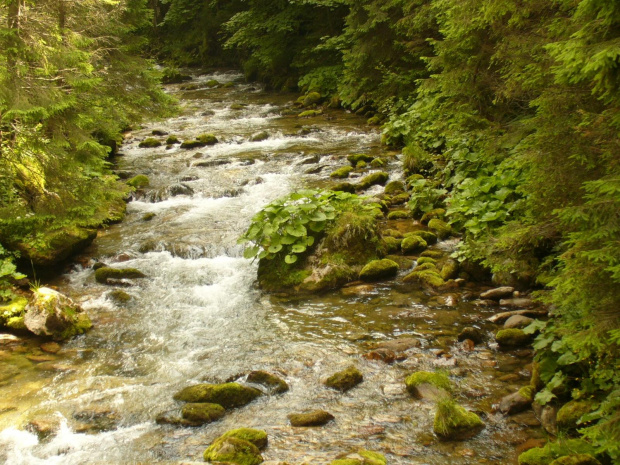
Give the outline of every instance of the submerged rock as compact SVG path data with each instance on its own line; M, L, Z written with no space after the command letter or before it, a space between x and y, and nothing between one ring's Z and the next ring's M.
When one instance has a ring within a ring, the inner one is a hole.
M322 426L333 420L334 416L328 412L323 410L316 410L311 412L305 413L291 414L287 416L292 426L299 427L311 427Z
M261 392L257 389L235 383L226 383L224 384L200 384L184 388L173 396L175 400L192 403L200 403L205 402L218 404L228 409L244 406L260 396Z
M285 392L289 390L288 384L282 379L270 373L263 371L254 371L249 374L247 378L247 382L260 385L265 387L272 393L276 394Z
M260 453L260 450L253 444L245 440L233 437L218 438L213 444L206 449L203 455L204 460L208 462L216 462L231 463L239 465L258 465L263 462L263 458Z
M472 340L476 344L481 344L484 340L484 334L482 330L478 328L470 326L471 327L466 327L461 331L457 337L458 341L463 341L467 339Z
M387 259L380 260L374 260L363 267L359 275L359 279L366 281L374 281L394 277L398 273L399 265L394 261Z
M437 404L437 408L433 428L438 437L445 440L463 440L468 439L478 434L485 426L481 419L475 413L468 411L453 400L445 398L440 400Z
M32 297L25 310L24 319L25 327L36 335L51 337L55 340L65 340L88 331L92 326L91 320L81 307L75 303L68 297L52 289L42 287L35 290Z
M251 136L250 139L251 142L260 142L269 139L269 133L266 131L262 131Z
M363 374L354 366L350 366L346 369L336 373L328 378L325 382L326 386L339 391L345 392L360 384L363 380Z

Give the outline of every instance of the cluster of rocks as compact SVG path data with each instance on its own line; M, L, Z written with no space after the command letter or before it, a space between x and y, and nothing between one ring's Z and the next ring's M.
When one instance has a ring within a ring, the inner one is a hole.
M165 145L167 149L171 149L175 145L180 144L180 149L191 149L214 145L218 143L219 141L216 136L210 133L199 135L193 139L189 139L182 141L175 135L170 135L165 131L158 129L152 130L152 136L145 138L139 142L138 147L141 148L156 148Z

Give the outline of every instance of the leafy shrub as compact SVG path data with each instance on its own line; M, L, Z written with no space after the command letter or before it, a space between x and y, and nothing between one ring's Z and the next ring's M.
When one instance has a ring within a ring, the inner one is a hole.
M15 264L12 262L15 255L10 253L0 244L0 302L12 299L14 295L11 289L12 287L12 281L16 279L20 279L26 276L17 272Z
M252 243L244 252L244 257L248 259L262 258L271 259L281 253L285 254L285 262L290 265L297 261L299 255L304 253L309 247L313 246L316 240L329 223L333 222L341 212L353 205L359 209L373 211L379 208L377 204L363 204L361 198L353 194L340 191L300 190L271 203L252 218L252 222L248 230L239 238L239 243Z

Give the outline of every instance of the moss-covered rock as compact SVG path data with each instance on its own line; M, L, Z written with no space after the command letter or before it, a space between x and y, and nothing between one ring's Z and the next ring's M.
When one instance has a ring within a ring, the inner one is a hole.
M363 374L354 366L350 366L346 369L336 373L328 378L325 382L326 386L339 391L345 392L360 384L363 380Z
M462 440L470 438L479 433L485 426L481 419L475 413L468 411L451 399L443 398L438 401L433 427L435 434L442 439L449 440Z
M151 212L144 214L142 217L142 221L147 222L152 220L158 215L154 214L156 213Z
M367 124L370 125L376 126L380 125L382 120L381 119L379 116L372 116L374 117L370 117L367 121Z
M436 259L440 259L444 257L445 253L439 250L426 250L419 255L422 257L428 257Z
M376 169L382 168L386 166L388 162L386 158L379 157L374 159L370 162L371 167L372 167Z
M264 461L260 454L260 450L253 444L245 440L233 437L219 438L210 446L205 451L203 455L204 460L208 462L219 462L230 463L238 465L258 465Z
M404 183L401 181L391 181L386 185L384 189L384 193L388 195L394 195L402 193L406 190Z
M441 269L440 276L445 280L454 279L458 277L459 268L459 264L456 260L450 259L445 263Z
M166 140L166 145L171 145L180 144L181 142L177 136L175 135L170 135Z
M352 154L347 156L347 159L351 165L351 166L355 167L361 161L363 161L367 163L371 163L374 159L374 157L368 154L358 153L360 154Z
M149 186L150 182L148 177L145 175L138 175L127 181L128 185L137 189L141 189Z
M217 439L222 439L232 437L250 442L260 450L262 450L266 448L268 444L268 436L265 431L251 428L240 428L228 431Z
M576 454L572 455L568 455L557 459L550 463L549 465L601 465L601 462L596 459L596 458L589 454Z
M212 80L208 80L205 84L205 86L209 88L213 88L218 86L220 85L219 81L218 81L214 79L210 79Z
M25 297L18 296L6 304L0 306L0 328L21 329L25 327L23 322L25 311L28 301Z
M436 264L436 260L432 258L428 257L420 257L417 261L417 265L419 266L425 264L432 264L434 267Z
M411 194L406 193L402 193L393 196L390 201L390 204L393 206L401 205L406 203L409 201L410 195Z
M385 249L388 254L393 253L400 252L402 239L399 239L394 237L386 236L388 237L383 237L383 241L385 246Z
M308 117L306 118L312 117L316 117L321 115L322 113L322 111L318 110L309 110L302 112L297 116L303 118Z
M401 245L402 252L405 254L409 254L421 252L426 249L428 245L426 241L421 237L417 235L410 235L412 236L405 237L402 242Z
M238 111L239 110L243 110L245 107L245 105L238 103L232 103L229 108L232 110Z
M220 405L212 403L186 403L182 409L182 418L197 425L210 423L221 419L225 414L225 409Z
M388 220L395 220L408 219L412 217L411 212L410 210L396 210L391 212L390 212L387 217Z
M24 318L24 324L27 329L37 335L50 337L58 341L66 340L89 330L92 326L91 320L81 307L75 303L68 297L52 289L42 287L33 291L33 295L25 309Z
M187 140L182 142L181 147L183 149L190 149L212 145L218 144L218 140L216 136L212 134L203 134L199 136L194 140Z
M572 400L562 406L557 412L556 423L561 430L573 430L577 428L579 419L584 415L591 412L595 408L596 404L594 402L586 400Z
M254 134L250 137L250 141L253 142L260 142L269 139L270 135L267 131L263 131L258 133Z
M362 160L355 165L355 168L358 170L364 170L367 166L367 162L366 162Z
M108 284L110 279L118 280L123 279L135 279L144 278L147 276L140 271L134 268L119 268L104 267L98 268L95 272L95 280L100 283L104 284Z
M414 265L414 261L407 257L405 257L401 255L387 255L386 258L396 262L401 270L407 270L411 269Z
M438 219L442 220L444 219L446 214L446 210L441 208L436 208L424 214L421 218L421 223L426 224L432 219Z
M351 193L355 193L356 191L356 187L355 185L351 183L350 183L345 182L334 185L331 189L333 191L339 191Z
M316 104L320 102L322 98L320 93L316 92L311 92L304 96L304 97L302 102L304 107L309 107Z
M311 412L305 413L290 414L287 418L288 418L292 426L299 427L311 427L322 426L333 420L334 416L328 412L323 410L316 410Z
M253 371L248 374L247 381L249 383L257 384L265 387L272 393L276 394L285 392L289 390L288 384L282 379L277 376L267 372L258 370L260 371Z
M549 465L556 459L566 456L583 454L587 454L593 456L595 451L592 445L580 439L571 439L554 442L550 442L543 447L535 447L519 455L518 461L519 465Z
M414 271L419 272L427 270L431 270L435 272L439 272L438 271L435 264L428 262L424 263L418 263L415 268Z
M442 286L446 283L441 277L437 271L432 270L428 269L422 270L418 270L414 269L413 271L403 278L403 282L412 283L417 282L424 286L432 288L437 288Z
M521 347L527 345L531 342L532 336L525 333L522 329L514 328L509 329L503 329L497 332L495 338L498 344L503 347L513 348L514 347Z
M412 236L418 236L424 239L429 246L437 243L437 235L429 231L423 230L419 230L411 232L405 234L405 237Z
M172 397L176 400L191 403L201 403L205 402L218 404L227 409L239 407L246 405L261 395L260 390L250 387L241 385L237 383L225 383L223 384L200 384L184 388Z
M500 401L499 406L499 411L506 415L512 415L523 411L527 409L531 406L533 399L533 394L530 386L526 386L518 391L503 397Z
M350 166L345 166L338 169L337 169L330 174L330 177L340 179L347 178L352 170L354 169Z
M398 264L391 260L386 259L372 261L363 267L358 277L362 280L367 281L374 281L389 278L396 276L399 268Z
M447 397L452 390L452 384L447 375L439 372L430 372L420 371L410 375L405 379L405 383L407 390L412 397L419 399L423 399L437 400L444 397Z
M152 138L147 138L145 139L139 143L139 147L142 148L153 148L161 146L163 144L158 139Z
M382 185L386 183L389 178L389 174L385 172L376 172L364 177L356 186L356 190L365 190L375 185Z
M387 460L384 455L377 452L366 450L360 450L354 453L348 454L344 457L331 462L330 465L387 465Z
M433 218L428 222L428 226L431 231L435 232L438 237L442 239L449 237L452 233L452 228L445 222L437 218Z
M118 289L116 290L110 291L107 295L109 298L115 302L120 303L125 303L131 300L131 295L126 292L122 290Z

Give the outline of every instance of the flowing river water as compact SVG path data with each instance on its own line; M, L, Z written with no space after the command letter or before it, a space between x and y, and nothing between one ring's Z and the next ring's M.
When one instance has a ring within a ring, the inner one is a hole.
M169 464L202 460L202 452L215 437L230 429L245 426L267 430L270 443L264 459L325 465L342 453L363 447L385 453L390 464L513 464L516 445L541 433L528 413L506 419L492 409L500 397L528 383L528 352L501 352L490 342L465 351L455 338L462 327L477 324L490 335L495 328L484 320L496 310L473 305L467 297L479 292L474 286L448 295L431 295L398 281L348 288L320 295L288 297L265 295L255 288L256 264L244 259L236 241L261 206L299 187L328 185L330 171L347 163L344 157L352 152L383 154L378 131L365 125L363 118L337 110L308 120L285 115L292 104L290 95L272 94L242 82L239 74L222 72L195 77L192 90L182 90L180 84L166 87L180 99L183 115L136 130L122 148L117 166L122 174L147 174L151 185L129 203L126 220L103 231L73 269L52 283L87 309L95 325L92 331L65 344L55 356L39 351L39 339L3 339L0 346L0 461L13 465L64 464ZM245 407L233 411L220 421L196 429L155 424L157 414L179 407L171 395L186 386L200 382L225 382L257 368L281 375L292 388L285 394L262 397ZM432 433L434 403L414 400L404 390L403 378L412 371L445 369L458 387L455 396L461 404L481 414L487 426L477 437L464 442L441 442ZM110 297L111 287L96 283L91 266L96 259L115 267L137 267L149 277L122 288L132 299L120 304ZM372 342L388 340L403 336L418 337L423 345L408 352L408 359L391 365L362 358ZM217 145L192 150L137 147L156 128L187 140L203 133L214 133L220 141ZM353 363L364 372L364 383L344 394L325 388L322 380ZM322 428L295 428L288 425L287 414L317 408L329 410L337 419ZM24 426L38 417L60 420L60 430L42 440ZM392 180L398 176L398 156L391 156ZM266 130L269 138L252 142L251 136ZM207 89L206 85L211 78L228 85ZM438 247L450 248L455 244L447 241Z

